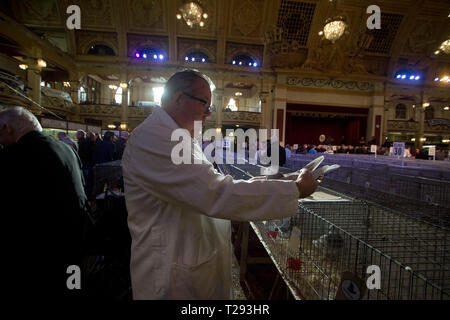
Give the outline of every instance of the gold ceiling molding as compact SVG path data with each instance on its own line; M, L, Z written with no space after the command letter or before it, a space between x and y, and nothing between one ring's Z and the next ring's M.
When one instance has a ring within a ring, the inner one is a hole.
M336 91L341 90L353 90L369 92L373 92L375 85L370 82L350 81L334 79L313 78L299 77L290 76L286 78L286 84L292 86L319 88L335 89Z
M63 24L59 14L57 4L55 0L42 1L30 0L24 0L20 1L11 1L13 10L17 20L24 23L31 24L44 24L48 26L56 25L60 26Z
M114 29L118 22L114 20L113 16L112 5L111 1L107 0L79 0L72 4L80 5L81 12L81 22L82 30L91 27L95 28L108 29ZM116 2L113 3L116 4Z
M232 24L242 35L247 36L253 33L256 29L261 24L263 15L264 4L264 0L234 0L233 4L234 6L233 14L233 18L234 24Z
M166 30L165 21L165 16L167 1L163 0L127 0L127 6L129 14L128 20L130 29L135 30L149 30L153 29L158 30Z

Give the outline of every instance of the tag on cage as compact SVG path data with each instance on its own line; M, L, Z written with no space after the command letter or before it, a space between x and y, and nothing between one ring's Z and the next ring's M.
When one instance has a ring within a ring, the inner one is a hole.
M352 273L350 272L344 272L341 277L341 281L336 295L334 300L360 300L364 295L366 287L364 281Z
M292 257L297 258L299 257L300 243L300 230L299 228L294 226L291 233L288 243L288 255Z

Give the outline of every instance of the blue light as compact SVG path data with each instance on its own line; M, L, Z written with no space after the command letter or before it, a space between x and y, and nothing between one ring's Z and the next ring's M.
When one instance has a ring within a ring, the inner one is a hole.
M202 58L202 62L205 62L205 58Z
M164 57L161 53L159 56L160 61L161 60L165 59L164 58Z
M250 61L249 66L252 66L252 63Z
M147 57L147 56L144 52L143 57L145 60Z
M242 65L242 61L241 62L240 60L239 65Z
M411 80L415 79L414 78L414 75L412 75L408 78Z
M141 55L137 52L135 55L136 58L139 58L140 56Z
M233 59L232 64L235 65L236 63L235 59L234 61Z
M257 67L257 63L255 61L253 64L254 67Z
M194 62L195 60L194 56L193 58L190 60Z
M186 55L185 60L186 61L190 60L189 59Z
M397 79L401 78L401 75L399 73L396 77Z
M419 80L420 78L420 76L416 76L415 79L415 80Z
M153 56L154 59L157 59L157 55L155 53Z
M403 74L401 77L401 79L405 79L406 77L407 76Z

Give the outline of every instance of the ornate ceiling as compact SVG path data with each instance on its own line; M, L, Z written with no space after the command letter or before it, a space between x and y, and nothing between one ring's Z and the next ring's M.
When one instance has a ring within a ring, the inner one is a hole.
M146 46L156 47L167 54L169 60L164 63L173 66L185 65L183 58L189 52L198 50L208 54L210 61L202 67L213 70L229 70L243 72L254 72L249 67L231 66L232 57L246 53L262 66L258 71L349 76L378 79L390 79L397 69L406 68L417 70L429 79L439 72L450 72L450 55L432 55L441 43L450 37L450 1L443 0L339 0L336 7L346 16L350 28L348 33L333 44L327 40L321 40L318 34L327 18L333 15L333 7L329 0L207 0L199 1L208 14L204 27L189 27L175 16L183 0L3 0L0 5L2 13L22 25L61 50L61 58L73 63L81 70L93 67L113 69L121 66L125 68L136 63L133 59L135 51ZM0 32L0 53L33 55L22 43L14 43L14 31L3 27ZM74 3L81 8L81 30L70 31L66 27L66 8ZM368 15L365 8L374 4L381 8L381 29L368 32L366 25ZM116 57L87 56L90 47L95 44L107 45L114 50ZM59 61L49 61L64 69ZM152 67L154 62L147 62Z

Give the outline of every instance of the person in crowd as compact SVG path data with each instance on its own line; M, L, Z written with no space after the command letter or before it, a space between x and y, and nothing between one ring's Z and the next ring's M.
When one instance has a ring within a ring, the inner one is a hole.
M200 143L191 140L186 143L190 146L190 158L201 160L201 164L174 163L171 156L173 150L180 142L170 140L174 130L181 129L190 137L194 137L194 121L204 121L208 115L211 98L210 80L198 72L187 70L175 74L167 81L162 98L162 107L157 109L135 129L128 139L122 162L125 185L125 196L128 213L128 224L132 238L131 259L131 279L134 299L231 299L232 271L231 220L239 221L266 220L294 216L298 209L298 199L311 194L318 187L309 170L303 170L295 180L268 180L262 177L248 181L234 180L229 176L222 176L203 155Z
M71 139L68 137L67 136L65 132L58 132L57 137L58 135L58 140L65 143L70 146L71 146L74 151L78 152L78 147L76 143Z
M307 153L312 154L317 154L316 147L315 145L309 145L307 151L308 149Z
M359 141L359 145L361 146L366 144L366 142L364 136L362 136Z
M120 136L115 144L117 159L121 160L123 155L124 150L126 145L127 139L128 141L129 133L126 131L121 131Z
M270 139L266 141L267 150L266 153L267 157L271 157L271 150L274 148L278 148L279 156L279 165L280 167L284 165L286 162L286 153L285 149L281 146L277 138L276 138L271 141Z
M420 153L420 149L418 148L414 149L416 150L411 154L411 157L415 157L414 158Z
M341 145L346 145L347 143L346 138L345 140L345 136L342 136L339 143Z
M405 148L403 157L404 156L406 158L410 158L412 156L410 151L410 147L406 147L408 148Z
M113 141L114 133L111 131L106 131L103 137L103 140L101 140L95 144L94 151L93 160L94 158L94 164L98 164L102 163L109 162L116 160L115 145L114 147Z
M378 144L376 142L376 138L377 137L373 136L372 137L367 143L368 146L374 145Z
M78 130L76 135L78 142L78 154L81 160L82 165L82 169L85 181L85 192L88 198L91 197L93 181L93 168L94 164L93 157L93 150L94 142L92 142L92 138L93 134L91 133L86 134L83 130Z
M3 225L9 228L17 228L17 233L14 238L3 236L3 254L8 260L3 265L2 289L12 297L26 296L35 299L56 299L82 296L83 290L69 290L67 283L75 284L67 279L74 271L67 272L70 266L81 266L84 246L84 227L88 214L87 201L83 186L83 178L79 156L68 145L43 134L41 125L35 116L23 107L7 108L0 112L0 144L4 146L0 153L1 182L0 191L2 198L2 213Z
M285 155L286 159L290 158L291 156L291 149L289 144L287 144L285 148Z

